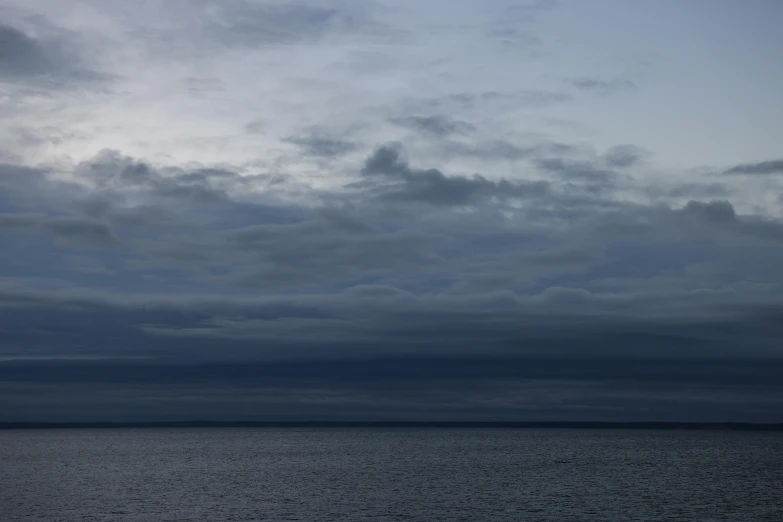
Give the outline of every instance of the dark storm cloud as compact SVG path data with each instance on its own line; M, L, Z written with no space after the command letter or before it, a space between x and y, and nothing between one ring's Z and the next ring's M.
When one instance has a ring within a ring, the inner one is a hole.
M391 186L383 185L382 197L393 200L422 202L438 205L470 205L487 198L532 197L546 194L550 186L544 181L513 182L506 180L492 181L478 174L471 177L461 176L447 176L438 169L413 169L404 158L402 147L394 143L379 147L365 162L361 172L368 178L391 180Z
M755 163L737 165L725 171L724 174L729 175L764 175L783 174L783 160L772 160Z
M443 137L455 134L466 134L475 130L474 126L466 122L455 120L447 116L441 115L434 115L430 116L412 116L390 119L391 123L437 136Z
M0 23L0 79L12 82L34 82L50 86L59 86L73 82L96 81L104 78L104 76L83 66L70 43L61 37L35 37L20 29Z

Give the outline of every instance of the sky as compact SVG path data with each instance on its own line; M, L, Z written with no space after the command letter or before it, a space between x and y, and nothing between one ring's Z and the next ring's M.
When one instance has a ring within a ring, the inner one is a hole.
M777 1L473 0L327 0L321 1L209 0L0 0L0 421L290 420L783 421L783 66L782 3Z

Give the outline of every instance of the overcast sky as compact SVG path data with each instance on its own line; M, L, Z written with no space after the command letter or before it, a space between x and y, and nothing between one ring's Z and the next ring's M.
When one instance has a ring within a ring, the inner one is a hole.
M783 66L783 3L776 0L541 0L335 0L290 2L261 0L0 0L0 420L316 419L321 420L783 420Z

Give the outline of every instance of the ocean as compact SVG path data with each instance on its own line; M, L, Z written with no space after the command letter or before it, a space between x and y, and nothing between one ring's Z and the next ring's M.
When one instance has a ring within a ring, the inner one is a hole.
M729 431L528 429L288 428L189 429L154 429L0 430L0 519L4 521L444 521L687 521L783 521L783 434Z

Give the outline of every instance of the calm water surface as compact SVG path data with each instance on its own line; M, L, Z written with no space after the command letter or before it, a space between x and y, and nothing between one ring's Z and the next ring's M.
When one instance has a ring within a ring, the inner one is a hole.
M320 521L441 521L690 520L783 521L783 435L774 433L654 431L423 429L143 429L131 430L0 431L0 521L250 521L283 520Z

